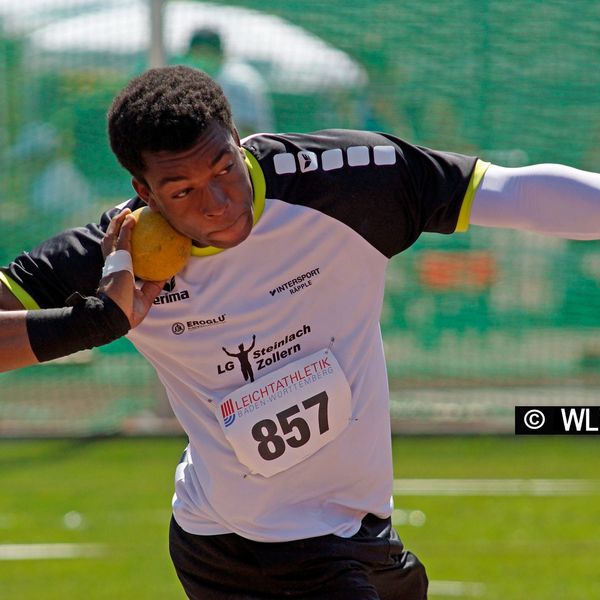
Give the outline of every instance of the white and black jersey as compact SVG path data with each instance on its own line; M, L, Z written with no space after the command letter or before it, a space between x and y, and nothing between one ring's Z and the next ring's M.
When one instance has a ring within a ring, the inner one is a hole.
M160 295L144 321L127 335L134 345L152 363L166 389L174 411L189 438L189 446L177 472L173 504L176 521L189 533L208 535L231 532L259 541L284 541L333 533L345 537L355 534L365 513L389 516L392 476L387 376L379 326L386 265L390 257L409 247L423 231L447 233L466 228L470 203L486 166L475 158L416 147L389 135L358 131L327 130L311 134L255 135L243 141L254 189L255 225L248 239L227 251L195 247L188 263ZM28 308L62 306L70 293L94 294L100 278L102 259L99 242L116 207L104 214L99 224L66 231L16 259L1 273L4 281ZM133 198L126 205L136 209L141 200Z

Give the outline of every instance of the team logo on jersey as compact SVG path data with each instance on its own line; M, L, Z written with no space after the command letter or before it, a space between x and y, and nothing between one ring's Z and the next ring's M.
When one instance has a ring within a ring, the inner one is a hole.
M251 341L247 338L241 341L236 348L222 346L222 351L229 357L233 359L217 365L217 371L220 376L234 370L237 365L240 369L245 382L255 382L255 370L260 371L301 351L301 345L297 340L310 333L312 328L306 323L301 328L291 332L281 338L276 339L261 347L256 347L256 335L251 335Z
M235 420L235 410L232 398L230 398L224 402L221 406L221 411L225 427L231 426Z
M233 351L233 352L228 351L225 347L222 347L223 352L229 356L237 359L243 375L244 381L254 382L254 375L252 367L248 357L250 352L255 347L256 337L253 333L252 338L252 342L247 348L242 341L237 347L237 352Z

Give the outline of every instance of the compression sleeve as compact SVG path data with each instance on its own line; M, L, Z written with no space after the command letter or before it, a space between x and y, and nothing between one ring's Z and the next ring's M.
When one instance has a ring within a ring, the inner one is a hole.
M486 172L480 185L476 192L470 215L470 223L475 225L525 230L560 237L579 240L600 239L600 175L557 164L541 164L517 168L507 168L491 165Z

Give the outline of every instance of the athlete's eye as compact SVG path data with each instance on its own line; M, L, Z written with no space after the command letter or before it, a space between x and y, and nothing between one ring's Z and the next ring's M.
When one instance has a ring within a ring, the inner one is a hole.
M180 191L172 195L171 198L176 199L180 199L184 198L191 192L191 188L187 188L185 189Z
M223 169L218 172L217 171L217 176L222 176L228 174L232 170L234 166L234 162L233 161L229 163Z

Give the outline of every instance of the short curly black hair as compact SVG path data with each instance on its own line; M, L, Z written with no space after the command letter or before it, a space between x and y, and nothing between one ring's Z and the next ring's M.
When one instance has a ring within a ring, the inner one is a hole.
M108 132L111 147L121 165L137 178L143 178L145 166L142 156L142 151L180 151L191 147L214 119L233 132L233 125L230 106L220 86L203 71L185 66L178 65L151 69L132 80L114 99L108 113Z

